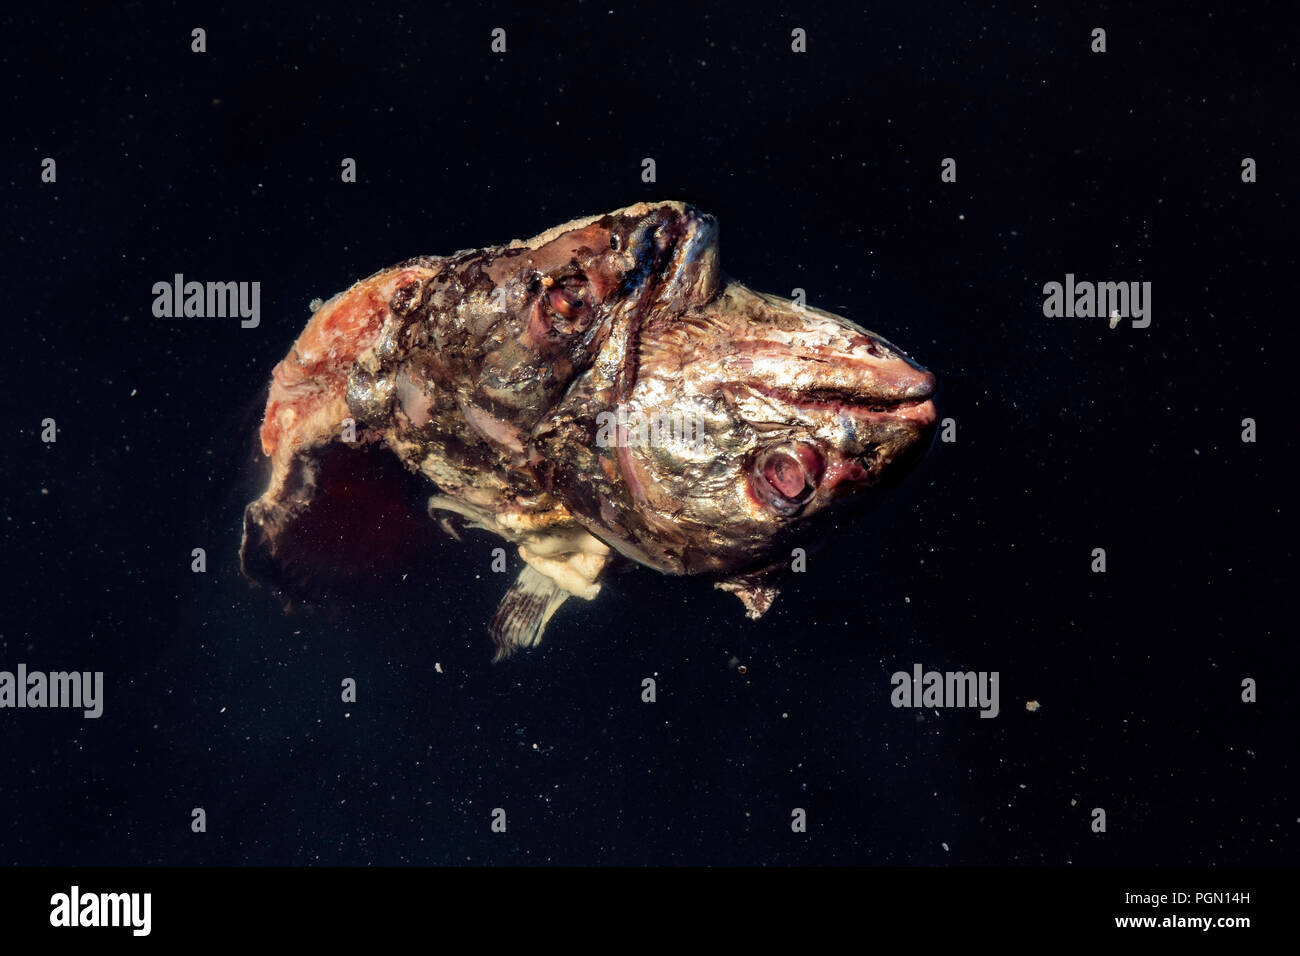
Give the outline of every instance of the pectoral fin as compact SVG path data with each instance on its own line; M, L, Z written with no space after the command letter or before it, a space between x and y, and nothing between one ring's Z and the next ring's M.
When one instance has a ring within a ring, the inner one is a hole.
M494 662L509 656L520 648L533 647L539 643L547 622L570 595L552 580L530 565L525 565L514 583L503 598L490 624L490 631L496 650Z

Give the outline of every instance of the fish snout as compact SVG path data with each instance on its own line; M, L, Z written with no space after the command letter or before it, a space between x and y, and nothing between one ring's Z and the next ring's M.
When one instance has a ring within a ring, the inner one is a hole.
M837 405L850 416L878 423L897 421L925 427L936 417L933 399L938 384L935 374L912 359L882 336L862 329L837 317L832 321L823 321L803 347L819 360L804 367L812 369L810 379L804 382L802 390L808 398Z
M876 333L855 329L849 337L840 362L846 384L845 392L863 404L883 404L888 405L924 401L933 397L936 387L936 377L934 373L912 360L900 349Z

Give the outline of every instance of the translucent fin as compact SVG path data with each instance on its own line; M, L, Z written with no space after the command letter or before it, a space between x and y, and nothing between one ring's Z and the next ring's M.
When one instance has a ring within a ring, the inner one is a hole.
M490 631L496 650L493 661L499 661L511 655L519 648L536 646L540 641L547 622L570 595L554 582L530 565L526 565L503 598L490 625Z

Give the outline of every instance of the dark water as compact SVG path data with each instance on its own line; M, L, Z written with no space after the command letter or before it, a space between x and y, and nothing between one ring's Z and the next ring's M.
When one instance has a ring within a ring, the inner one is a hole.
M181 15L129 6L109 20L30 14L6 20L4 268L9 297L0 668L103 670L104 716L0 709L0 863L257 863L1225 864L1295 862L1294 540L1295 44L1262 10L1143 21L1104 7L1084 14L922 7L781 16L576 4L560 12L475 9ZM565 605L538 651L492 667L486 624L507 581L488 570L492 537L445 542L398 585L289 615L236 566L241 513L263 479L253 440L270 371L307 321L307 304L400 259L507 241L585 214L661 197L690 200L721 220L724 269L748 284L837 311L897 342L940 376L940 410L958 429L880 509L831 538L761 622L747 622L730 595L642 570L611 577L598 601ZM200 280L260 280L262 323L153 317L151 286L178 273ZM1065 278L1152 282L1152 326L1043 316L1043 285ZM924 668L999 672L1001 712L894 709L889 674ZM1087 52L1091 27L1108 28L1108 53ZM489 52L492 27L507 28L508 54ZM207 28L207 54L189 52L192 27ZM940 183L940 159L957 158L958 182ZM359 182L339 182L343 156L357 159ZM790 52L792 28L808 30L808 53ZM57 159L57 183L39 183L44 156ZM1258 160L1259 182L1241 182L1243 156ZM508 833L490 832L492 809L508 811ZM43 418L57 420L58 442L39 441ZM207 574L189 570L194 547L208 552ZM1257 420L1258 442L1241 442L1242 418ZM792 809L807 810L808 832L791 833ZM191 833L192 808L206 809L207 833ZM658 182L641 182L642 158L656 159ZM339 701L346 677L358 682L357 703ZM1243 679L1258 681L1258 702L1242 703ZM1089 570L1096 547L1107 550L1106 574ZM640 701L647 676L657 679L657 703ZM1091 831L1093 807L1106 810L1106 833Z

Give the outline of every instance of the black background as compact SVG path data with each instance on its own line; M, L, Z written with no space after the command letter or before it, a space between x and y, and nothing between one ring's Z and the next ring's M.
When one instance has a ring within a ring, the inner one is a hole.
M0 668L104 670L106 711L99 721L60 711L0 710L0 862L11 865L564 863L1185 865L1294 863L1296 842L1293 479L1295 40L1263 7L1134 14L1104 4L1047 10L909 4L809 11L582 3L536 9L449 7L160 12L132 3L91 18L42 6L4 19L4 272L8 293ZM488 571L493 538L441 543L433 560L390 589L290 615L237 571L240 513L264 480L254 439L270 371L307 321L308 305L395 261L529 236L571 218L661 197L690 200L721 220L724 269L755 288L808 299L886 335L940 376L940 413L959 427L881 509L833 538L760 623L707 584L638 571L612 577L597 602L566 604L539 651L492 667L485 624L508 581ZM916 664L1001 673L1001 715L893 709L888 675ZM1079 279L1153 282L1152 327L1042 316L1044 282ZM180 272L193 279L262 282L262 320L153 318L151 286ZM1088 52L1094 26L1108 29L1108 53ZM342 157L357 159L359 183L339 182ZM1242 157L1258 160L1259 183L1241 183ZM490 30L507 29L509 53L490 52ZM358 703L339 702L342 678L358 680ZM489 832L493 807L508 810L508 833ZM958 183L940 183L940 160L957 159ZM791 808L807 809L809 832L790 832ZM57 184L39 182L44 156L58 160ZM1107 549L1107 574L1089 572L1092 548ZM1259 681L1259 703L1240 702L1243 678ZM208 574L190 572L192 548L207 549ZM654 675L659 702L640 702L641 679ZM790 52L792 28L808 30L808 53ZM1258 420L1259 442L1241 443L1242 418ZM189 52L194 26L206 28L208 53ZM208 832L190 832L191 808L206 808ZM39 441L44 417L57 419L58 443ZM1090 830L1092 807L1107 810L1107 833ZM656 159L658 182L641 182L642 158Z

